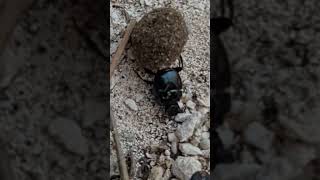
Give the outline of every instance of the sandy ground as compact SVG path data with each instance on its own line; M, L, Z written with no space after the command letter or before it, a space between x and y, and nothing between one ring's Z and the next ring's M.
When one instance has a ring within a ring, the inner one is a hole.
M121 141L125 154L129 150L133 150L138 158L142 157L145 149L150 145L163 143L167 138L167 133L174 131L177 126L175 122L168 119L164 114L164 110L159 108L150 92L151 87L140 80L133 70L138 68L129 50L116 70L111 83L111 101L112 107L119 125L119 129L121 137ZM111 8L111 54L115 51L121 33L126 25L125 17L123 12L126 11L130 17L139 20L144 14L157 7L163 7L167 6L174 7L183 14L189 30L189 39L182 54L184 61L184 69L180 74L183 81L184 91L184 96L189 96L208 97L209 89L209 41L209 10L209 0L189 1L144 1L114 1L110 4L115 6ZM138 109L135 111L126 106L125 101L131 98L136 104Z

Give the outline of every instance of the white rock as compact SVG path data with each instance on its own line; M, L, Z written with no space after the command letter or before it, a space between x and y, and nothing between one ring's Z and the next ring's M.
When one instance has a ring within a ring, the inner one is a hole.
M184 109L184 105L182 101L180 101L182 100L178 101L178 105L180 109Z
M201 134L201 138L210 138L210 133L208 132L204 132Z
M173 141L171 144L171 151L174 155L177 154L178 150L177 148L178 144L177 142Z
M183 122L191 118L192 114L188 113L180 113L175 116L175 121L178 122Z
M202 113L202 114L206 114L210 112L210 109L206 107L201 107L201 109L200 107L198 111Z
M193 136L190 141L191 144L195 146L199 146L201 138L202 137L194 136Z
M217 132L219 135L223 144L224 144L225 148L229 148L231 146L235 143L235 135L233 131L228 128L222 126L217 129Z
M272 148L273 138L274 138L274 134L259 123L258 122L254 122L250 124L249 125L245 131L244 136L246 142L266 152Z
M188 102L187 100L186 106L191 109L193 109L191 110L195 109L196 105L193 101L189 100Z
M156 166L152 168L149 176L148 179L153 180L162 180L162 177L164 173L164 169L160 166Z
M203 150L206 150L210 149L210 140L207 138L202 138L200 141L199 147Z
M176 133L168 133L168 141L171 142L177 142L177 138L175 134Z
M198 98L197 99L197 100L201 106L203 106L209 108L210 106L210 97L203 97L205 98L200 97Z
M184 142L186 141L192 136L195 129L199 124L201 121L202 116L201 115L200 113L193 113L190 119L187 120L180 125L177 129L175 133L178 138L180 142Z
M193 144L187 143L180 143L179 146L180 151L185 155L202 155L202 151L197 147L192 145Z
M130 99L126 99L125 102L125 103L131 110L136 111L138 110L138 106L136 104L134 100Z
M216 166L214 175L213 173L212 175L212 179L223 180L241 180L256 179L255 177L261 168L259 165L253 164L243 164L235 163L233 164L220 164Z
M170 156L171 154L169 150L165 150L165 152L164 152L166 156Z
M202 169L202 165L201 164L196 158L192 157L185 157L179 156L175 161L172 166L172 174L181 180L190 180L191 176L196 172L201 170Z
M208 150L202 150L202 153L203 157L208 158L206 159L210 159L210 149Z

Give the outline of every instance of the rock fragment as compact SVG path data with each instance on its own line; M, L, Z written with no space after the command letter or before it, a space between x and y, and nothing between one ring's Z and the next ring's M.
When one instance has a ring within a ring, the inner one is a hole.
M181 125L177 128L176 135L178 138L180 142L184 142L188 140L193 134L194 130L195 130L196 126L198 126L201 120L201 114L199 113L193 113L191 118L182 123L182 125Z
M186 106L191 109L194 110L196 106L196 105L193 101L189 100L188 102L187 100Z
M202 138L200 141L199 147L203 150L206 150L210 149L210 140L207 138Z
M126 98L125 103L129 108L130 109L134 111L138 111L138 107L135 102L135 101L131 99L127 99Z
M202 151L197 147L192 145L193 144L187 143L181 143L180 145L179 143L179 148L181 152L185 155L202 155Z
M175 116L175 121L178 122L183 122L191 118L192 114L190 113L180 113Z
M202 167L201 163L195 158L193 157L185 157L179 156L172 165L172 174L181 180L190 180L190 179L195 172L200 171L201 171Z
M162 177L164 173L164 169L160 166L154 166L151 170L150 174L148 179L155 180L162 180Z

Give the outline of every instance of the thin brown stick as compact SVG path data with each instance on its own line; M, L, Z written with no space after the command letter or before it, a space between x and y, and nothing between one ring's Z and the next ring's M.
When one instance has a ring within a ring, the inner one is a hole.
M135 20L131 20L131 21L127 27L126 31L124 35L124 36L119 44L119 45L116 52L112 58L111 64L110 67L110 78L112 78L114 71L116 67L119 63L122 55L128 42L132 31L134 26L135 26L136 21Z
M117 125L113 115L113 113L111 110L110 115L111 121L111 125L113 128L113 137L115 142L117 155L118 159L118 162L120 171L120 175L122 180L129 180L128 170L126 162L124 158L124 157L121 146L120 142L119 133L118 135Z
M120 142L119 135L117 128L117 125L112 111L111 109L110 114L111 124L110 124L113 130L113 137L115 142L118 160L119 167L120 171L121 180L129 180L128 167L124 158ZM132 20L129 24L127 28L124 36L119 45L115 54L112 58L112 61L110 67L110 79L112 78L114 70L119 63L122 55L128 42L133 28L136 22L135 20Z

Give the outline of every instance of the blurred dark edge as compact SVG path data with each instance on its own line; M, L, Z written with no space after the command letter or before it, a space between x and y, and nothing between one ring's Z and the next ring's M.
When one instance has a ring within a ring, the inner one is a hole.
M110 163L110 128L109 123L110 117L110 83L109 79L110 35L110 1L73 0L66 2L62 0L27 0L18 1L0 0L0 28L3 30L9 27L7 32L0 32L0 76L1 81L0 98L0 149L0 180L29 179L81 179L96 180L109 179ZM68 139L65 135L61 141L59 134L51 135L62 131L73 136L73 132L66 132L67 126L55 130L59 132L49 132L53 122L60 118L72 120L73 126L80 127L82 136L86 139L89 152L81 155L77 154L77 149L70 150L69 144L78 145L77 139ZM96 112L90 112L92 107L84 105L87 101L100 105L99 110L105 110L104 118L96 121L89 127L84 127L84 118L90 119L89 116L96 117ZM70 17L75 17L81 26L82 21L87 24L83 25L86 34L92 35L93 42L101 41L94 47L72 27ZM76 48L69 50L65 44L59 44L52 41L56 36L60 42L65 43L70 36L78 38L75 47L87 47L81 49L81 59L77 53ZM82 10L92 14L76 14L78 7ZM71 33L60 29L69 26L73 29ZM30 22L40 26L35 30ZM103 51L104 57L96 52L98 46L98 51ZM21 6L27 5L29 2L30 6L26 6L21 13ZM61 96L61 106L59 102L56 96ZM70 102L81 102L78 104L67 104ZM49 74L51 65L54 73ZM95 37L94 31L101 31ZM7 11L7 1L11 11ZM44 22L40 19L50 20L50 22ZM42 64L50 61L50 65ZM30 82L24 82L20 80L30 80ZM55 26L56 30L48 29ZM88 17L94 17L94 19L85 19ZM83 68L87 72L80 72ZM17 177L11 177L12 173ZM10 74L8 79L6 73ZM75 80L82 80L76 83ZM42 109L37 112L37 108ZM38 150L42 152L32 152Z

